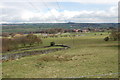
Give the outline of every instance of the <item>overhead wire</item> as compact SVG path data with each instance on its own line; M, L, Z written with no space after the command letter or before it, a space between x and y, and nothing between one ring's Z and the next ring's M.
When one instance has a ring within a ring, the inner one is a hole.
M59 4L58 0L56 0L56 3L60 11L62 10L60 6L60 2ZM63 17L65 22L67 22L67 19L64 17Z
M56 18L56 17L53 12L51 12L50 8L48 6L44 1L45 0L41 0L44 5L52 15L55 16L55 17L54 17L56 22L59 20ZM30 2L30 1L27 2L35 9L39 12L41 11L34 5L32 5L34 4ZM61 10L62 10L58 1L56 0L56 3L60 11ZM67 22L66 18L64 17L63 17L65 22ZM57 10L56 7L55 9ZM44 17L45 17L45 16L44 15Z
M53 12L51 12L50 8L48 6L44 1L45 0L41 0L44 5L52 15L53 15L56 22L58 21L56 17Z
M41 12L33 3L32 4L30 0L28 2L37 12ZM47 20L44 19L43 23L42 21L43 27L45 26L45 21ZM45 15L41 15L44 17L45 18ZM41 27L40 29L42 29Z
M32 4L30 0L28 2L37 12L41 12L33 3ZM41 15L44 17L45 19L45 15ZM45 20L44 21L45 23Z

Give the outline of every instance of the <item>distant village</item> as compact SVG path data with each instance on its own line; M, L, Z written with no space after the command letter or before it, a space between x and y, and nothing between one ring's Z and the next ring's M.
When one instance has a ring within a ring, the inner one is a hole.
M67 29L57 28L45 29L41 30L43 29L37 31L29 32L25 32L11 33L3 32L0 36L3 37L18 37L22 36L26 34L39 34L43 36L54 36L54 37L60 34L65 33L84 33L97 32L103 32L107 31L108 32L113 30L117 30L117 28L111 27L107 28L90 28L76 29ZM70 27L71 27L71 26L70 25ZM72 25L72 27L73 27L73 26Z

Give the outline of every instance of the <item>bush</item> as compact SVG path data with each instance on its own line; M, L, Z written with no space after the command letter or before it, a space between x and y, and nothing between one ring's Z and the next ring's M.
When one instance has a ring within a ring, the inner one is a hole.
M25 36L21 36L21 37L14 38L15 42L18 44L22 44L24 48L28 43L28 41L26 37Z
M110 35L110 38L115 41L119 41L120 39L120 32L116 31L112 31Z
M2 37L9 37L10 36L9 33L2 33Z
M55 46L55 42L51 42L50 45L51 46Z
M109 41L109 37L105 37L104 39L105 41Z
M14 39L2 38L2 52L10 51L18 48L18 43L17 45Z
M38 43L36 44L42 43L42 40L38 37L37 36L32 34L28 34L26 37L27 41L30 46L36 43Z

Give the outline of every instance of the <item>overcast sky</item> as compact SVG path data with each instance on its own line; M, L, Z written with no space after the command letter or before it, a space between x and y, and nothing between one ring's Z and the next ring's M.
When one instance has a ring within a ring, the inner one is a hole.
M118 21L118 1L120 0L0 0L0 23L27 23L25 22L34 23L52 23L50 22L54 23L69 22L86 23L117 23Z

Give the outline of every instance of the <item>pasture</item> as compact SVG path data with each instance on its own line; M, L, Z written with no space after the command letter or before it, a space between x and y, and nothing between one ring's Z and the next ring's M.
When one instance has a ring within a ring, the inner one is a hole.
M44 46L48 46L50 42L54 42L57 44L62 44L70 46L71 48L66 50L54 52L53 53L37 55L26 57L16 60L6 62L2 63L2 71L3 69L2 77L5 78L60 78L77 77L77 78L81 76L88 76L87 78L117 78L118 76L117 74L97 76L89 76L90 75L96 75L114 73L118 73L118 42L116 41L104 41L103 38L109 35L107 32L103 33L102 34L104 35L100 35L101 33L100 32L95 35L94 34L96 33L85 33L81 34L84 36L69 37L65 37L49 38L42 39L43 43L42 45Z

